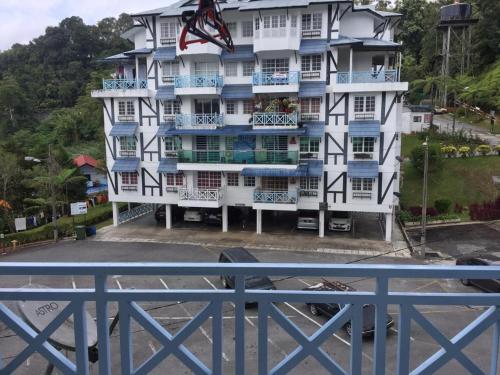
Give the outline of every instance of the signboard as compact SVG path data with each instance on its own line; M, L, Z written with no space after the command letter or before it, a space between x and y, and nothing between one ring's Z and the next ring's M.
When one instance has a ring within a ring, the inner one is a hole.
M71 216L74 216L87 214L87 206L85 202L76 202L78 203L73 203L70 205L71 209Z
M15 221L15 227L17 232L22 231L26 231L27 229L27 222L25 217L23 218L16 218Z

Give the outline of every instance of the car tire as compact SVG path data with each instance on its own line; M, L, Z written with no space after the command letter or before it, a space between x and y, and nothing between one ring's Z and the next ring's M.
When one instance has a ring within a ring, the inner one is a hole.
M223 288L225 289L229 289L229 286L225 277L223 276L221 276L221 283Z
M314 304L310 304L309 307L309 309L311 313L313 316L317 316L321 315L320 311L318 309Z
M471 284L469 279L460 279L461 283L465 286L470 286Z
M346 331L349 337L353 336L352 335L352 328L351 323L347 323L345 326Z

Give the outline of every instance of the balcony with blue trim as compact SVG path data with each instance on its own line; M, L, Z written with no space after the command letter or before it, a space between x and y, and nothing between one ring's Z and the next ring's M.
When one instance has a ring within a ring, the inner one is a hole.
M500 291L486 293L461 285L460 280L486 283L498 279L500 266L386 264L284 263L47 263L1 262L0 267L0 319L4 332L0 349L0 374L45 373L44 366L64 374L100 374L185 373L185 368L171 365L174 360L184 364L195 374L263 374L305 373L364 374L498 374L500 339ZM312 304L340 306L332 318L310 317L304 310ZM256 290L251 281L258 277L275 280L278 290ZM336 288L304 289L304 282L327 279ZM190 311L179 323L173 317L179 306ZM358 291L334 280L351 279L364 282L356 284ZM231 279L235 287L226 291L218 281L223 278ZM387 325L388 312L397 320L395 328L388 332ZM74 353L60 346L61 337L67 338ZM370 327L373 338L363 339L366 326ZM52 287L33 284L52 279ZM287 349L281 356L276 348L277 342ZM196 198L217 200L189 191ZM246 310L247 303L255 303L259 308ZM267 195L258 199L280 200L275 196ZM25 363L35 353L30 369ZM35 282L25 286L27 275ZM33 324L36 313L44 314ZM144 208L150 213L152 206L148 205ZM372 313L364 313L367 305Z
M247 165L297 165L299 160L298 151L279 151L257 150L242 151L234 150L183 150L178 152L178 162L189 164L195 163L208 164L224 164Z
M176 114L175 117L175 127L178 129L216 129L224 126L224 115L220 114Z
M261 72L255 72L253 75L253 93L256 94L288 93L297 93L299 90L300 72L294 71L285 71L283 72L273 72L269 73Z
M400 82L399 72L396 70L383 69L379 71L370 70L366 71L339 71L336 75L335 85L333 85L334 92L343 92L350 91L354 92L373 91L406 91L408 87L408 82Z
M285 112L254 112L252 117L253 121L253 129L297 129L298 125L298 112L287 113Z
M100 98L109 97L149 97L148 82L146 79L103 79L102 84L102 89L92 91L92 97Z
M175 95L220 95L224 84L223 76L215 73L213 74L199 74L176 76L174 80Z

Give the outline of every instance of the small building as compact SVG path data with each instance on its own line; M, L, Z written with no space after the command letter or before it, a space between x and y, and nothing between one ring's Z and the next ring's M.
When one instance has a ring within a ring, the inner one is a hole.
M402 133L406 134L410 134L414 133L421 132L428 129L432 122L432 107L427 105L409 105L403 107L402 118Z
M87 184L87 196L91 197L107 191L108 190L107 181L106 175L103 169L99 168L98 163L95 159L88 155L81 155L74 158L73 162L78 169L81 175L86 177L88 181Z

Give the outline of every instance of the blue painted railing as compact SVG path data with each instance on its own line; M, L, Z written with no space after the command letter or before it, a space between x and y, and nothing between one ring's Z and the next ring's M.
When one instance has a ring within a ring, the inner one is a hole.
M394 82L398 82L397 71L395 70L383 70L379 72L367 71L343 72L337 72L337 84L362 83L375 83Z
M148 84L147 80L137 80L117 79L110 80L103 80L103 90L122 90L143 89L148 89Z
M202 75L194 75L176 76L174 82L174 87L177 88L222 88L224 81L222 76L217 74L206 74Z
M255 72L253 75L253 85L258 86L263 86L286 85L295 85L299 83L300 72L294 71L289 72L277 73L271 73Z
M500 330L500 293L461 293L427 292L423 289L413 292L400 292L397 286L401 280L416 279L446 280L451 279L498 279L500 267L384 265L287 264L169 263L0 263L0 277L17 276L0 288L0 301L62 301L68 306L41 333L37 333L12 310L0 302L0 322L26 342L26 347L14 358L4 361L6 346L0 346L0 374L12 374L35 350L64 374L89 375L85 303L95 304L99 355L99 374L149 374L167 357L175 357L183 363L195 374L245 374L246 349L245 308L247 302L258 303L257 370L259 375L290 373L305 357L312 356L330 373L360 375L367 347L362 344L363 310L364 303L376 306L372 374L385 375L389 373L420 375L434 373L453 359L461 364L468 373L476 375L486 374L462 350L479 336L490 337L491 343L490 359L487 374L492 375L498 374ZM373 291L352 291L258 290L246 289L245 280L250 276L330 278L331 277L373 279L376 286ZM168 289L109 289L110 282L117 275L141 278L153 275L181 277L209 277L232 276L235 280L235 289ZM344 308L311 336L305 333L283 313L279 306L283 303L338 303ZM206 304L194 318L175 334L171 333L138 304L165 301L202 302ZM485 306L484 310L478 311L471 323L467 324L450 340L414 306L430 306ZM31 289L11 284L20 276L87 277L86 288L48 289ZM269 327L271 319L298 343L298 347L285 356L283 360L271 368L268 351ZM343 369L339 361L320 348L324 341L348 322L351 322L350 359ZM47 340L72 313L74 317L76 348L75 363L64 355ZM144 360L134 357L131 327L132 319L164 346ZM228 335L234 336L234 357L228 358L234 371L223 371L223 331L223 303L230 303L234 308L234 331L230 328ZM201 353L193 352L184 345L185 340L208 320L211 326L211 361L207 364L197 356L206 356L206 349ZM397 306L398 312L397 339L397 357L386 356L386 329L388 305ZM417 355L410 350L412 330L418 330L435 340L439 349L429 356ZM116 304L119 315L119 357L111 358L109 327L110 303Z
M296 112L291 113L279 112L255 112L253 115L253 127L263 127L267 126L274 127L281 127L290 128L297 127L298 123L298 113Z
M175 123L177 128L215 128L219 127L224 126L224 115L220 114L178 114L175 118Z
M258 203L281 204L296 204L298 200L298 190L292 191L265 191L258 189L254 191L254 203Z

